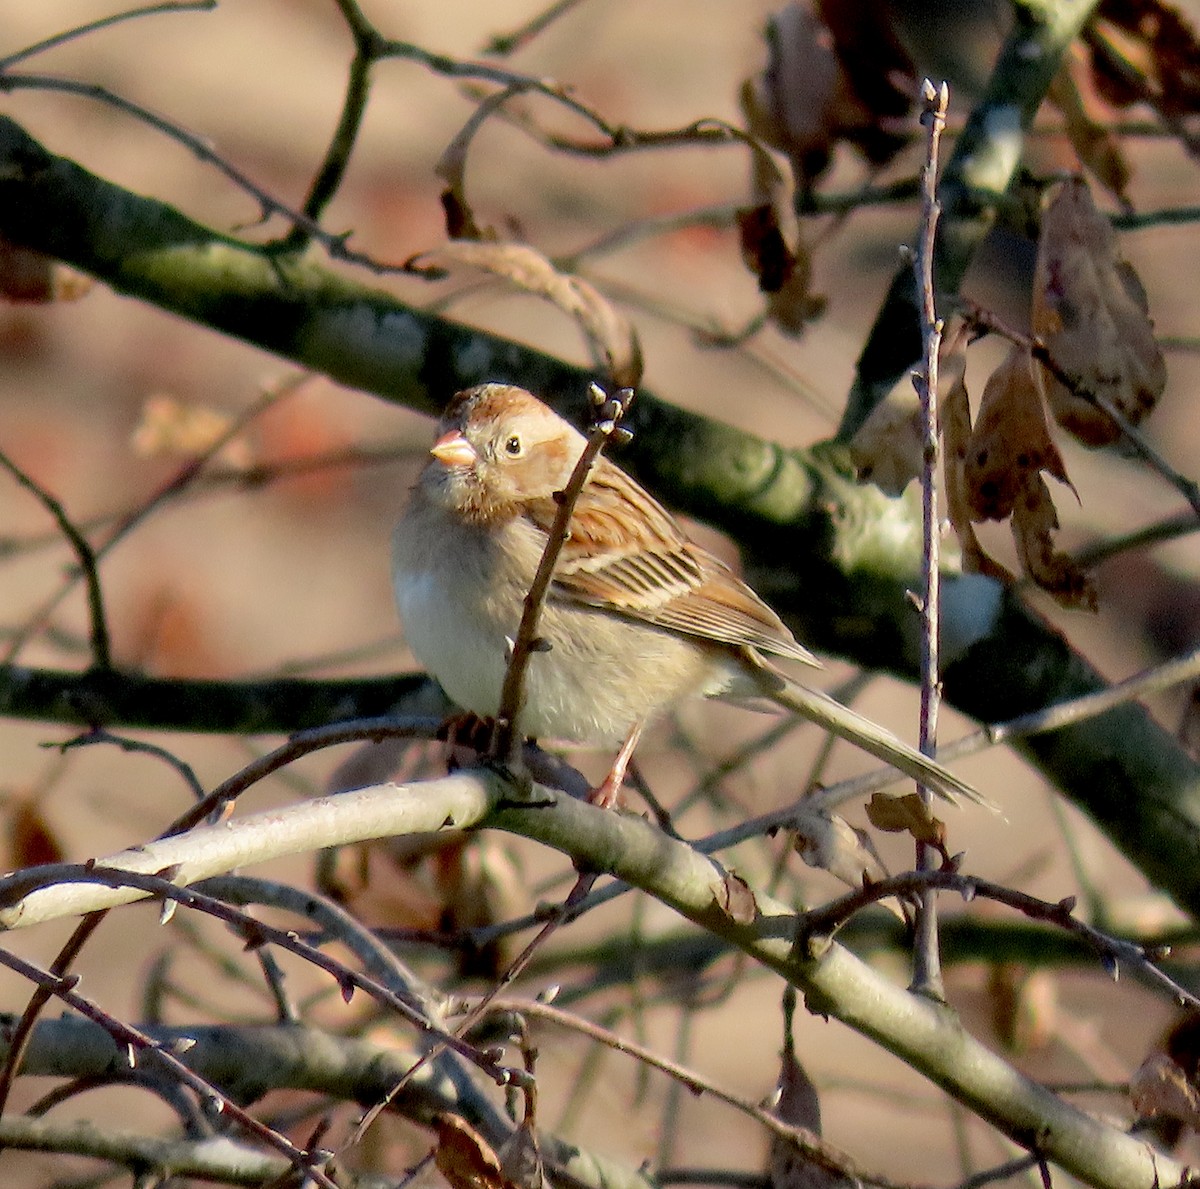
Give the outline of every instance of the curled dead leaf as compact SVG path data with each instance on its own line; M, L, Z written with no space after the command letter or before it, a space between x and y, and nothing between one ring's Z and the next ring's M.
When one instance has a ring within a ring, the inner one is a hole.
M773 1133L768 1153L767 1174L770 1189L830 1189L834 1186L849 1186L854 1183L841 1174L818 1163L809 1152L787 1137ZM778 1087L779 1101L773 1113L784 1122L809 1131L819 1137L821 1133L820 1105L816 1088L792 1053L784 1053Z
M1181 1067L1168 1054L1157 1051L1148 1056L1130 1078L1129 1091L1131 1105L1140 1116L1149 1117L1164 1116L1178 1121L1195 1130L1200 1130L1200 1093Z
M439 1141L434 1156L435 1165L453 1189L511 1189L502 1172L500 1160L491 1146L478 1131L456 1116L443 1113L434 1118L434 1127Z
M506 1182L517 1189L546 1189L549 1184L535 1131L527 1119L518 1126L501 1147L500 1153L502 1173Z
M973 520L1004 519L1012 514L1020 493L1044 470L1070 487L1062 456L1051 437L1043 401L1032 376L1029 353L1015 344L986 384L963 462L963 478Z
M808 323L823 313L826 303L823 297L811 293L811 259L797 228L793 228L790 244L774 202L766 201L737 212L743 260L758 280L759 288L767 297L767 317L782 331L790 335L802 334Z
M28 795L14 795L7 806L5 838L4 870L8 871L47 864L63 862L65 853L56 832L47 820L36 798Z
M1124 107L1137 102L1149 103L1168 123L1183 136L1193 155L1198 151L1195 134L1189 135L1184 121L1200 108L1200 38L1178 9L1158 0L1102 0L1086 31L1096 87L1108 102Z
M907 379L875 407L849 443L850 457L860 481L872 483L886 494L893 497L899 496L908 484L920 475L924 456L923 445L922 411L919 398L911 383Z
M854 827L839 815L815 811L802 811L792 823L794 832L793 848L810 867L826 870L851 887L861 887L865 878L876 881L886 878L888 874L867 833Z
M762 72L742 85L741 99L750 132L789 156L798 186L806 190L827 167L835 141L846 140L858 146L871 161L882 164L906 144L907 136L894 125L908 113L915 90L893 85L894 78L914 75L912 64L891 32L885 14L874 4L822 5L806 2L789 4L769 20L764 33L769 59Z
M867 883L885 880L889 874L868 833L855 827L838 815L812 810L802 810L792 821L794 849L809 867L825 870L849 887L857 889ZM883 906L902 921L906 919L903 911L894 901L883 901Z
M226 414L205 405L186 403L165 393L149 396L144 402L140 419L131 436L130 443L134 453L143 458L176 455L194 456L206 453L230 430L231 420ZM245 441L229 442L221 453L221 459L230 465L246 466L251 462L250 448Z
M598 365L604 366L615 387L637 387L641 378L643 362L640 341L631 323L589 282L558 270L542 253L526 245L509 242L479 242L471 240L454 240L436 249L410 258L405 267L412 271L438 275L452 265L463 265L483 270L508 281L525 291L545 298L572 317L579 325Z
M989 972L988 987L993 1029L1007 1049L1015 1054L1025 1054L1048 1045L1059 1032L1058 1024L1057 983L1052 972L1013 963L998 963Z
M947 515L959 541L964 572L983 574L1006 584L1013 582L1013 577L1006 568L996 562L986 553L974 530L966 478L966 464L972 432L972 425L968 393L965 383L965 334L961 350L955 349L942 365L938 379L948 385L940 407L940 420L943 434L944 482L947 500Z
M1135 425L1154 408L1166 386L1165 360L1155 340L1144 289L1131 266L1121 258L1114 233L1107 219L1095 210L1088 185L1081 179L1069 179L1049 189L1044 203L1034 282L1031 322L1033 330L1047 350L1052 366L1037 361L1033 373L1057 422L1088 446L1110 445L1121 437L1119 425L1095 402L1104 401Z
M1025 571L1037 584L1064 606L1096 611L1099 603L1093 579L1067 555L1057 550L1051 536L1059 526L1057 514L1046 483L1040 475L1033 475L1022 490L1013 508L1011 524L1013 536Z
M929 807L916 792L900 796L878 793L873 794L865 807L868 819L876 828L889 833L909 833L915 840L937 849L948 861L949 857L945 845L946 830L944 822L933 815Z
M750 924L755 921L758 911L757 901L752 890L745 880L732 871L725 871L713 882L712 889L714 898L722 912L739 924Z

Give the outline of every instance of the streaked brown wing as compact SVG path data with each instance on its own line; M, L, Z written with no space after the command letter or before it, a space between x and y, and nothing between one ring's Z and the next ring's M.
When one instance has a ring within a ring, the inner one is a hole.
M603 458L575 507L570 536L561 553L552 590L554 597L606 609L671 631L722 644L752 647L769 654L817 664L815 658L797 642L778 616L719 560L688 539L670 514L627 475ZM552 502L531 511L538 526L548 531L554 512Z

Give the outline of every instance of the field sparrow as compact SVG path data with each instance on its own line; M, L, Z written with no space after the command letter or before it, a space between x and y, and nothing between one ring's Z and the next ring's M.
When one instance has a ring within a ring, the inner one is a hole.
M770 699L855 743L945 797L983 800L970 786L884 729L825 695L789 680L767 663L766 656L819 665L768 606L723 563L689 539L670 514L625 472L601 456L576 505L537 632L551 647L531 657L518 724L523 734L600 745L625 744L620 762L627 758L642 725L688 696ZM410 648L458 705L486 718L497 714L510 644L557 509L555 494L564 488L586 442L577 430L529 393L512 385L488 384L459 393L446 409L433 447L394 537L394 575L397 600Z

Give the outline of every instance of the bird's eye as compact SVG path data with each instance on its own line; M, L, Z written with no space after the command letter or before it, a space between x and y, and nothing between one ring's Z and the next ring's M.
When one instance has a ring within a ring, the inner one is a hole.
M503 447L506 454L511 457L519 457L523 452L523 445L520 436L516 434L511 434L505 439Z

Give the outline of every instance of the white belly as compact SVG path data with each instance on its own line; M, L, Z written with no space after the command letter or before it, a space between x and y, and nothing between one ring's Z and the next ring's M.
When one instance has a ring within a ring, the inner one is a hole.
M543 610L539 633L552 647L531 657L518 727L526 735L603 745L618 744L636 723L647 720L685 696L718 693L728 681L726 669L673 634L575 606L549 602ZM409 648L459 706L485 717L497 714L507 663L507 642L517 635L524 599L540 554L540 541L531 530L516 550L496 550L480 539L452 552L443 533L422 531L411 512L399 525L394 542L395 590ZM437 511L426 507L419 515L436 518ZM417 542L438 541L436 549Z

